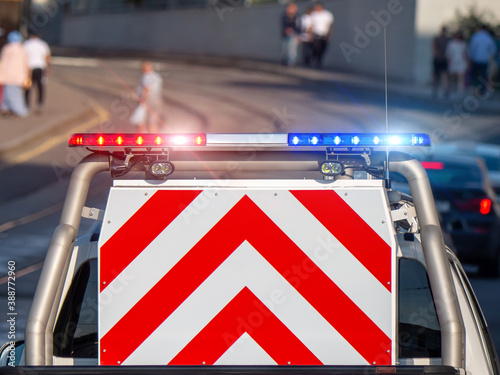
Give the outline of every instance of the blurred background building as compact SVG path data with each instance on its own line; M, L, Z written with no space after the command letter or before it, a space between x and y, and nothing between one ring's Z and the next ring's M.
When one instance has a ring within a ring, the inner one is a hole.
M53 45L93 50L142 51L255 59L280 62L280 18L287 0L31 0L32 12L29 21L31 28L39 29L46 40ZM500 0L324 0L325 7L334 13L335 17L333 38L325 59L325 66L330 69L373 76L382 76L384 71L384 56L383 27L387 28L388 62L389 78L405 82L428 83L431 78L432 59L431 42L442 26L452 24L460 12L464 13L474 9L490 18L492 23L500 23ZM297 1L301 13L310 5L311 1Z
M29 1L17 0L0 0L0 48L5 42L7 33L13 30L20 30L26 33L26 29L22 21L29 13Z

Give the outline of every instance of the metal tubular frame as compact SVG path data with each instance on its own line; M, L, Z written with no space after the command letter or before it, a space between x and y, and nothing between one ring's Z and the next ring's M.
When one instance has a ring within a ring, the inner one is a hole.
M35 294L32 307L26 325L26 365L39 366L52 364L53 349L52 340L54 325L65 279L65 275L71 257L73 245L81 222L81 215L93 177L99 172L110 170L110 156L106 154L92 154L81 161L74 171L70 182L59 225L53 235ZM408 181L420 224L422 245L427 265L430 283L436 304L437 313L441 328L442 342L442 364L464 369L465 330L445 250L440 224L427 174L421 164L415 159L405 154L391 152L389 160L389 170L401 173ZM318 163L315 153L311 153L302 162L306 161L301 170L312 170ZM268 167L261 157L246 162L248 170ZM201 163L204 169L208 167L223 167L223 158L211 163L207 160L198 160L198 169ZM184 164L182 170L196 170L196 166L191 159L182 161L182 156L175 166Z
M109 170L109 156L104 154L92 154L83 159L74 170L71 178L63 208L60 223L56 229L51 240L26 325L25 335L26 349L26 364L30 366L51 365L53 356L52 337L54 324L65 280L65 270L67 270L73 247L81 221L81 214L86 201L91 181L96 174L102 171Z
M408 181L411 193L419 221L421 233L422 246L427 266L430 283L436 306L436 310L441 329L442 355L442 364L464 369L465 329L446 253L439 219L427 174L420 162L406 154L391 152L389 158L389 170L403 175Z

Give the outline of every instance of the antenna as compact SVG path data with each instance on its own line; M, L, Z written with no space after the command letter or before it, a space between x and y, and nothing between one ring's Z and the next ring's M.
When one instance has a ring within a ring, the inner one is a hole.
M388 95L387 62L387 46L386 29L384 26L384 65L385 87L385 117L386 129L386 133L389 133L388 112ZM386 170L385 175L386 183L386 187L389 188L391 187L389 176L389 149L387 146L386 151Z
M387 134L389 132L388 115L388 89L387 68L387 46L386 33L386 29L384 26L384 66L385 72L384 70L385 80L385 114L386 126L386 130Z

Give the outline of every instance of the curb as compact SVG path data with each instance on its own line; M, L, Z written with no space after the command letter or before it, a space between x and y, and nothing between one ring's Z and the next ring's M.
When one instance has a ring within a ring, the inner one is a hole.
M94 115L95 118L99 116L91 105L88 99L78 92L82 108L64 116L60 116L56 118L39 125L36 116L30 116L30 119L38 126L33 126L30 131L16 137L7 143L0 145L0 156L13 153L20 150L25 150L26 145L30 144L36 140L67 129L76 122L80 121Z
M17 137L6 145L0 147L0 155L14 152L18 149L24 148L26 144L30 143L43 136L46 136L52 132L62 129L64 129L74 122L89 116L91 114L95 111L89 106L88 107L76 113L48 123L48 125L39 128L35 131L29 132L21 136Z

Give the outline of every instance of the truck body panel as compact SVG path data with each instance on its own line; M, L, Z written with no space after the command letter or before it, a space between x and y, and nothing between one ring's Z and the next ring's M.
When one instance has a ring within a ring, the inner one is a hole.
M246 181L236 181L215 187L213 181L196 181L197 188L191 182L178 181L146 187L113 187L110 193L99 244L99 283L100 289L99 340L99 363L109 365L175 365L215 364L228 365L265 365L274 364L317 365L389 365L395 363L394 349L396 326L396 311L393 293L396 252L395 234L388 211L387 196L380 183L363 183L346 188L341 182L307 181L294 188L294 182L254 181L253 186L242 189Z

